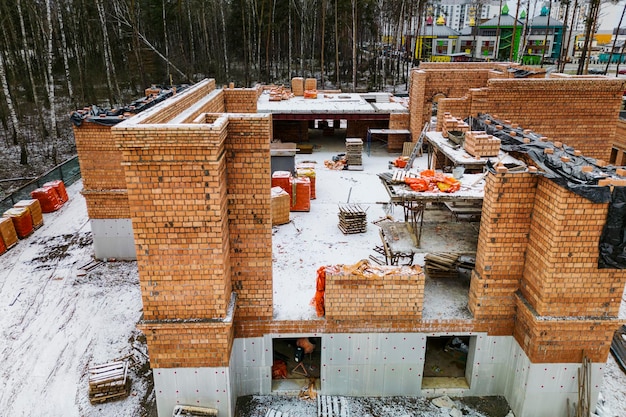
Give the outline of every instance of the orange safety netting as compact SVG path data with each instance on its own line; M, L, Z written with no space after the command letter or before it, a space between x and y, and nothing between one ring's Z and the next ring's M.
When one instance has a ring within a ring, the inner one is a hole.
M405 182L412 190L420 192L429 191L434 191L438 190L442 192L451 193L458 191L460 188L460 182L452 176L447 176L440 172L436 172L433 170L425 170L420 173L420 177L416 178L409 177L405 178Z
M53 212L57 210L63 206L63 202L56 188L48 186L36 189L31 192L31 196L36 199L40 202L41 208L43 213L49 213Z
M317 275L316 292L314 297L311 301L311 304L315 307L317 316L322 318L325 314L324 297L325 292L326 266L323 266L317 269Z

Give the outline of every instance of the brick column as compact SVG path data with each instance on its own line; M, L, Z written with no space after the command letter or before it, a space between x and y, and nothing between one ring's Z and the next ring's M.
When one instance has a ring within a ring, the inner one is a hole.
M517 296L517 316L514 335L532 362L581 362L583 350L594 362L606 362L613 332L619 327L617 318L626 275L623 270L607 269L598 269L599 241L608 210L608 203L594 203L543 177L538 182L530 230L530 235L522 281Z
M426 72L418 70L411 70L411 79L409 95L410 105L410 129L412 133L412 137L413 141L417 141L420 133L423 128L425 123L430 120L430 109L425 109L425 100L426 80L427 76ZM427 119L425 116L427 114Z
M537 176L527 173L501 173L487 175L485 188L475 268L472 273L469 298L469 308L476 319L493 319L504 320L502 332L510 335L515 314L515 293L519 288L519 284L523 274L525 254L529 236L530 220L537 181Z
M134 231L138 266L141 282L145 320L164 320L213 319L226 317L231 294L228 229L227 210L224 142L226 135L226 122L219 125L195 125L182 129L151 125L116 129L115 133L123 153L130 208Z
M228 135L225 146L226 154L228 193L228 218L230 242L230 255L233 289L238 294L236 315L236 319L255 320L271 320L273 312L272 273L272 249L270 148L272 129L272 115L240 115L229 115Z
M73 126L74 133L83 181L83 194L85 198L90 219L113 219L130 218L126 188L126 181L122 164L122 155L111 132L111 126L100 125L89 121L85 121L79 126Z

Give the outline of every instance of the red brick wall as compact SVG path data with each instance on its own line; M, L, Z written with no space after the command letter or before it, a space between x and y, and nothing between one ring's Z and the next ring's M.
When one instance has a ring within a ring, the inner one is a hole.
M523 275L526 249L537 181L537 176L525 173L487 174L480 227L475 269L472 274L468 306L475 318L504 318L512 320L515 314L515 295Z
M295 121L273 120L273 139L278 139L284 142L306 142L309 140L308 129L308 121Z
M86 202L88 215L90 219L130 219L130 210L128 200L127 190L108 190L94 191L83 189L82 193Z
M606 219L608 204L600 204L594 203L567 190L542 177L539 181L530 231L530 242L528 246L524 276L521 287L522 294L540 316L562 316L609 317L618 315L619 303L624 286L626 274L623 270L598 269L599 241Z
M436 131L442 131L445 113L450 113L450 115L464 119L466 119L469 115L471 104L471 99L467 96L460 98L447 98L438 100L437 113L437 122Z
M181 92L166 100L166 105L160 104L140 114L141 123L146 124L157 124L166 123L175 117L183 111L211 92L215 90L216 84L214 79L208 79L200 82L189 89Z
M411 72L410 101L410 109L411 119L410 124L414 139L416 142L418 133L431 118L433 101L440 98L459 98L465 96L470 88L485 87L488 79L493 76L492 72L493 64L491 66L479 65L470 68L451 66L433 66L432 70L429 65Z
M226 137L226 124L222 123L221 129L202 125L182 129L158 127L115 128L114 133L122 150L125 163L128 194L137 252L137 260L141 283L145 320L221 318L225 317L231 292L229 252L228 223L222 220L228 218L225 173L226 166L224 144Z
M389 125L389 121L385 120L348 120L347 125L346 133L346 137L353 138L360 138L365 141L367 135L368 129L386 129Z
M229 113L257 113L257 100L263 90L261 86L258 86L254 88L227 88L222 91L224 91L225 111Z
M487 83L486 96L487 103L481 102L471 108L472 115L482 112L500 116L498 118L511 120L520 125L548 137L551 141L560 141L581 151L586 156L606 160L610 159L610 153L615 136L616 124L624 90L623 80L612 78L591 79L582 77L578 78L573 76L566 78L562 77L551 79L521 79L491 80Z
M111 133L111 127L85 121L79 127L73 126L74 133L83 183L84 195L86 202L89 217L93 219L120 218L128 218L129 208L126 193L126 181L122 164L122 156Z
M613 334L621 324L615 320L604 320L582 319L574 317L557 320L538 317L529 305L519 296L516 301L517 320L513 335L532 363L582 363L583 353L593 362L602 363L606 362L612 339Z
M228 367L232 348L234 330L231 322L210 322L157 323L148 323L144 322L137 327L146 334L150 356L150 367L155 368L192 367Z
M608 162L612 164L622 166L626 166L626 120L619 118L617 122L614 142L611 157Z
M326 275L325 309L325 318L333 320L367 321L372 319L393 321L399 319L411 319L420 320L422 311L424 295L424 273L419 266L407 267L371 266L364 270L360 269L355 272L353 266L327 268Z
M410 113L391 113L389 121L389 129L393 129L402 130L410 128Z
M238 295L236 315L237 320L248 320L271 319L273 315L271 193L270 140L272 133L272 124L271 115L241 115L228 115L228 133L225 146L226 154L226 172L230 250L230 259L233 289Z

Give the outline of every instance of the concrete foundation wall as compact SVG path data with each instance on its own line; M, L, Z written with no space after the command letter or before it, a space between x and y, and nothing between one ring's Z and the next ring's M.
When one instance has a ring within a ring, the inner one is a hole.
M566 400L577 401L579 363L533 364L512 336L489 336L483 333L457 334L470 337L470 351L468 355L466 374L470 389L449 388L421 389L427 337L449 336L449 333L418 333L298 334L297 333L235 339L231 357L231 375L234 398L245 395L270 395L271 391L272 340L278 338L321 337L321 395L372 396L475 396L500 395L506 398L516 417L552 417L565 414ZM173 398L188 399L187 393L175 391L183 388L180 373L171 373L179 369L155 369L155 386L164 388L157 388L158 404L171 403ZM591 409L594 409L602 378L604 363L592 364L591 393ZM190 375L189 389L195 390L200 378L207 378L203 383L212 386L216 381L213 375L195 373ZM161 381L166 374L172 381ZM214 387L213 392L219 391L220 387Z
M114 258L120 260L136 260L136 254L132 223L130 219L90 219L93 238L94 254L96 259Z
M177 405L186 405L199 406L218 409L218 416L233 416L236 398L233 394L235 391L232 386L231 369L227 367L200 367L198 368L154 368L153 371L158 415L163 417L172 415L173 408Z

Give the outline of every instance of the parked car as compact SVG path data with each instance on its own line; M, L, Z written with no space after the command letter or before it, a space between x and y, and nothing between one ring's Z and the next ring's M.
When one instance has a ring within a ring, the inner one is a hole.
M626 75L626 69L620 69L618 72L618 74L622 75Z
M606 75L606 71L603 69L593 68L589 68L588 70L588 74L597 75Z

